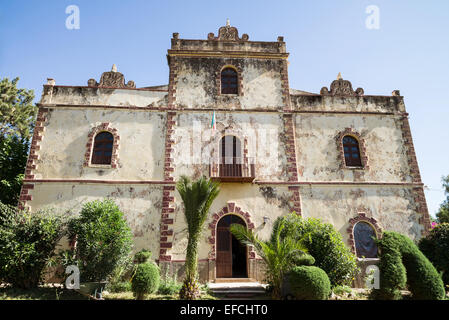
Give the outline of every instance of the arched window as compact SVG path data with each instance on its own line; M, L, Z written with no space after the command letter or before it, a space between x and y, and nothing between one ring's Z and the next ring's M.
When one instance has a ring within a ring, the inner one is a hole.
M112 134L108 132L99 132L95 137L93 149L92 153L92 157L91 164L111 164L112 153L113 147L114 138Z
M221 93L224 94L238 94L238 75L236 71L232 68L226 68L222 70L221 75Z
M358 140L353 137L348 135L343 137L343 146L345 161L346 166L356 166L361 167L362 165Z
M353 230L355 246L357 257L376 258L378 249L374 239L377 238L376 233L373 227L368 223L361 221L354 226Z

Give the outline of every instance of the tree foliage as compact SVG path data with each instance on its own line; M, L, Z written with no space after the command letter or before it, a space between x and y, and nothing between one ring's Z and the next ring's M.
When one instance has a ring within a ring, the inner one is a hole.
M37 110L36 106L33 104L34 94L33 90L21 89L17 88L18 77L11 81L7 78L2 79L0 82L0 137L16 135L27 140L30 139Z
M21 89L17 88L18 77L11 81L7 78L0 80L0 202L11 205L17 205L25 169L29 147L29 143L34 125L34 120L38 109L33 104L34 95L33 90Z
M16 135L0 138L0 202L6 204L15 206L18 202L28 155L29 141Z
M258 254L265 263L265 273L266 279L273 289L272 293L273 299L280 299L282 284L285 275L295 264L298 260L297 257L305 254L307 250L302 241L291 237L280 237L285 225L285 221L282 221L273 228L271 239L267 241L260 240L251 230L247 230L244 226L237 224L232 224L230 228L231 233L242 243L246 245L252 245Z
M351 285L353 279L359 270L357 266L357 261L355 256L345 244L340 233L331 224L325 223L318 219L312 218L305 219L293 213L286 216L280 217L275 221L274 226L281 223L286 224L281 234L281 237L293 237L299 240L303 239L304 244L308 250L308 253L315 258L315 265L325 271L329 277L332 286L345 285Z
M449 175L447 176L442 178L443 184L443 185L445 192L446 198L440 206L439 210L436 215L439 223L449 223Z
M193 182L186 176L182 176L178 182L176 187L180 195L184 205L184 210L185 218L187 223L188 239L185 268L186 268L186 278L181 289L180 294L181 299L195 299L199 296L198 273L197 269L198 265L198 242L211 205L220 192L219 184L203 177Z
M33 214L19 211L15 208L0 204L0 282L10 283L15 287L28 289L37 287L42 281L46 267L48 267L52 257L54 256L57 244L62 237L66 234L65 221L64 217L56 215L52 212L41 211Z
M132 233L125 219L123 214L115 203L108 199L103 201L97 200L84 204L79 217L71 220L69 227L70 238L76 237L77 241L75 249L75 256L79 263L81 281L103 281L108 279L115 269L125 263L131 251L132 245Z
M421 238L419 244L420 249L432 263L438 271L443 273L442 276L443 280L446 285L449 285L449 223L440 223L433 229L430 232L425 238Z

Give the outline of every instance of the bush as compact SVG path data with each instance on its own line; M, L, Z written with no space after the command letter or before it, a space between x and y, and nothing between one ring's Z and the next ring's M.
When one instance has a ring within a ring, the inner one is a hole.
M427 237L421 239L419 243L419 248L432 263L439 272L442 272L443 276L443 280L446 285L449 285L449 223L443 223L438 225L433 229L432 229Z
M108 283L108 285L106 287L107 291L114 293L128 292L132 290L130 281L120 281L118 282Z
M148 261L151 257L152 255L151 251L150 251L146 249L142 249L142 250L135 254L134 259L134 263L137 264L144 263Z
M404 289L406 284L411 293L413 299L428 300L440 300L445 298L445 294L444 285L437 271L431 263L411 240L405 236L395 232L384 232L382 239L377 240L378 246L380 250L380 261L379 265L380 277L380 289L374 291L372 296L384 299L397 299L401 296L399 290Z
M131 282L132 283L131 288L134 294L138 300L142 300L145 294L155 293L159 287L160 279L159 269L158 266L151 262L146 262L137 265L136 269Z
M0 280L11 284L15 287L27 289L37 287L41 282L43 278L45 269L49 264L54 255L57 244L65 234L65 220L60 216L56 215L49 211L41 211L33 214L16 210L4 205L0 205Z
M303 242L308 249L308 253L315 258L315 265L326 272L330 280L333 287L339 285L351 285L353 279L359 270L357 266L357 261L355 256L345 244L340 233L330 224L324 223L320 219L310 218L305 219L293 213L286 216L278 218L274 224L279 224L281 220L285 220L285 227L282 233L282 237L290 236L296 238L297 240L301 239L305 236L307 236Z
M315 266L298 266L293 268L286 276L286 280L289 284L290 290L296 299L301 300L327 300L331 293L331 283L325 271Z
M75 255L79 263L81 282L103 281L108 279L115 269L124 264L128 258L131 251L132 241L132 233L117 205L111 200L100 201L96 200L85 204L82 209L79 217L72 220L70 227L71 238L76 236L77 242L75 250Z
M315 260L314 257L309 254L305 254L301 255L298 255L293 258L293 264L296 266L311 266L315 264Z

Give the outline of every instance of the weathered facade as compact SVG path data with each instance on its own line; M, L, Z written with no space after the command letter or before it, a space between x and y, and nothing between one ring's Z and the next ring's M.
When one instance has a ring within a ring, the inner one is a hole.
M159 262L181 274L187 241L186 224L179 195L175 190L175 183L182 174L197 178L203 175L222 181L220 194L212 205L200 246L200 275L203 280L234 276L232 250L236 256L238 251L227 233L224 217L231 215L240 217L242 223L262 237L268 237L275 218L293 211L305 217L316 217L333 224L342 235L348 246L355 250L354 227L361 222L367 223L377 235L384 230L395 230L416 239L429 230L430 222L403 98L397 90L390 96L367 96L361 88L354 90L350 82L340 77L316 94L289 88L286 44L281 36L274 42L249 41L248 35L239 36L237 29L228 25L219 29L218 36L210 33L206 40L187 40L174 33L167 56L170 71L168 86L138 88L115 69L102 75L100 82L90 78L87 86L60 86L51 81L44 87L20 200L22 206L34 211L50 205L60 211L78 212L84 202L96 199L113 198L122 210L134 233L135 249L148 248ZM256 254L247 248L239 254L245 265L238 276L263 279ZM101 144L96 140L101 132L110 137L111 145L102 155L107 158L106 164L94 160ZM347 149L344 141L351 141L354 149ZM347 160L354 156L355 164Z

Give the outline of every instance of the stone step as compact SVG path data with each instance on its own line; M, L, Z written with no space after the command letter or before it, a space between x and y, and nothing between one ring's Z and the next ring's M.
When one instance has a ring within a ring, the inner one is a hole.
M210 283L209 288L212 293L216 295L223 296L227 298L251 298L257 296L264 295L266 285L253 281L248 282L228 282Z

